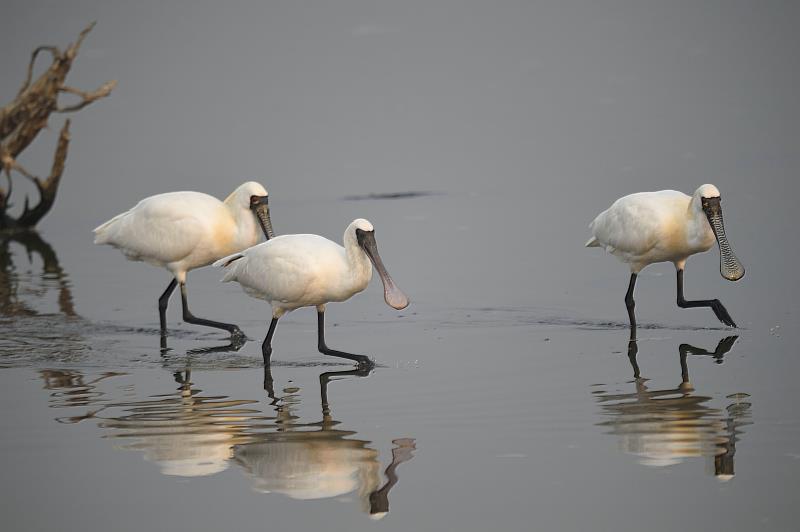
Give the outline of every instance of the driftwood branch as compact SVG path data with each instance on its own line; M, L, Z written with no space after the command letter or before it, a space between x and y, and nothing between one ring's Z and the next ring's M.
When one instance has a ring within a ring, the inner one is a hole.
M60 52L58 48L54 46L39 46L33 52L29 64L26 78L16 97L19 97L29 86L32 79L35 62L40 51L50 51L53 57L53 61L57 59Z
M31 209L26 198L24 210L17 220L18 224L24 227L34 227L44 216L51 208L55 200L58 188L64 169L70 138L69 131L70 121L68 118L62 128L60 133L51 171L49 177L43 181L37 177L32 178L36 186L40 196L38 204Z
M111 81L107 82L97 89L93 91L83 91L69 87L62 87L61 92L71 93L80 96L82 99L80 103L65 107L60 107L56 110L63 113L76 111L81 109L98 99L108 96L115 87L117 83L115 79Z
M52 112L62 113L78 111L97 100L108 96L116 85L116 81L109 81L92 91L86 91L65 85L65 81L82 43L96 23L92 22L82 31L77 40L63 51L54 46L39 46L32 52L25 79L15 99L0 109L0 172L5 173L8 188L0 188L0 231L27 229L34 227L52 207L64 168L69 142L69 120L62 126L50 176L43 181L20 165L17 158L36 138L45 127ZM39 194L39 202L31 208L26 197L23 213L16 218L8 214L12 190L12 170L26 177L35 183ZM40 52L50 52L52 58L50 66L37 78L33 79L34 67ZM63 93L79 96L80 102L70 105L59 105L58 98Z

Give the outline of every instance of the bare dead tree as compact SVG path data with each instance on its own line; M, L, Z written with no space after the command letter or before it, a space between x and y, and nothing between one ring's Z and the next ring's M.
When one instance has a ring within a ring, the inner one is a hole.
M24 151L47 125L51 113L67 113L80 110L98 99L108 96L116 85L116 80L109 81L93 91L84 91L65 85L67 75L84 39L94 26L94 21L81 32L76 42L67 46L63 52L55 46L39 46L32 53L25 80L13 101L0 110L0 175L5 175L6 187L0 186L0 231L15 231L33 228L47 213L53 205L63 172L70 139L70 119L66 120L61 129L50 174L47 178L41 179L28 171L16 160L19 154ZM22 213L15 218L8 214L13 186L12 170L35 183L40 200L32 208L26 196ZM34 65L40 52L49 52L53 58L50 66L33 82ZM58 100L62 92L81 98L76 104L60 106Z

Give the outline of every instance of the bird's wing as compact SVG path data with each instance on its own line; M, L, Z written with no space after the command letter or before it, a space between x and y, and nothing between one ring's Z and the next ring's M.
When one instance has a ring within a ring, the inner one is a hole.
M193 251L202 241L207 231L201 216L202 212L194 205L180 197L162 195L145 199L130 210L117 216L96 229L98 243L105 243L121 249L129 258L146 260L153 259L165 263L179 261Z
M309 292L316 290L322 277L320 269L326 256L333 253L340 253L336 244L315 235L283 235L259 244L241 252L219 260L215 265L224 267L226 271L222 282L238 281L249 295L271 301L288 302L299 302L305 300Z
M648 201L642 201L634 195L620 198L609 209L599 214L591 224L590 228L598 244L610 252L619 251L636 255L645 253L654 247L658 241L658 216Z

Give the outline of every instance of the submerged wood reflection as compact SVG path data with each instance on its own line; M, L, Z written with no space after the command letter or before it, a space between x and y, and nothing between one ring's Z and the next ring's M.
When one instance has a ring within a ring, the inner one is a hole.
M59 312L68 317L77 317L69 281L52 246L48 243L35 231L24 232L6 233L0 232L0 315L11 316L19 315L32 316L39 314L23 296L26 292L40 297L47 291L54 280L58 293L58 304ZM28 262L32 264L34 254L42 260L42 271L40 275L28 277L19 274L19 266L15 263L11 248L12 242L21 245L27 255ZM25 288L25 283L32 285Z

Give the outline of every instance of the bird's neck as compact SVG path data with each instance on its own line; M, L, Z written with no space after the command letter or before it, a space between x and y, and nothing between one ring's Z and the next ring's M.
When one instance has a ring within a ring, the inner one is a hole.
M364 289L371 279L372 271L372 265L367 255L358 244L355 234L347 232L344 237L344 245L346 258L351 278L355 287L359 288L359 291Z
M690 249L696 252L705 251L711 248L715 240L715 237L707 218L700 205L699 199L694 196L690 202L687 212L686 237L687 244Z
M224 202L236 226L236 237L237 251L255 245L259 239L259 228L257 224L256 217L250 209L243 208L236 203L232 201L232 196L229 196Z

